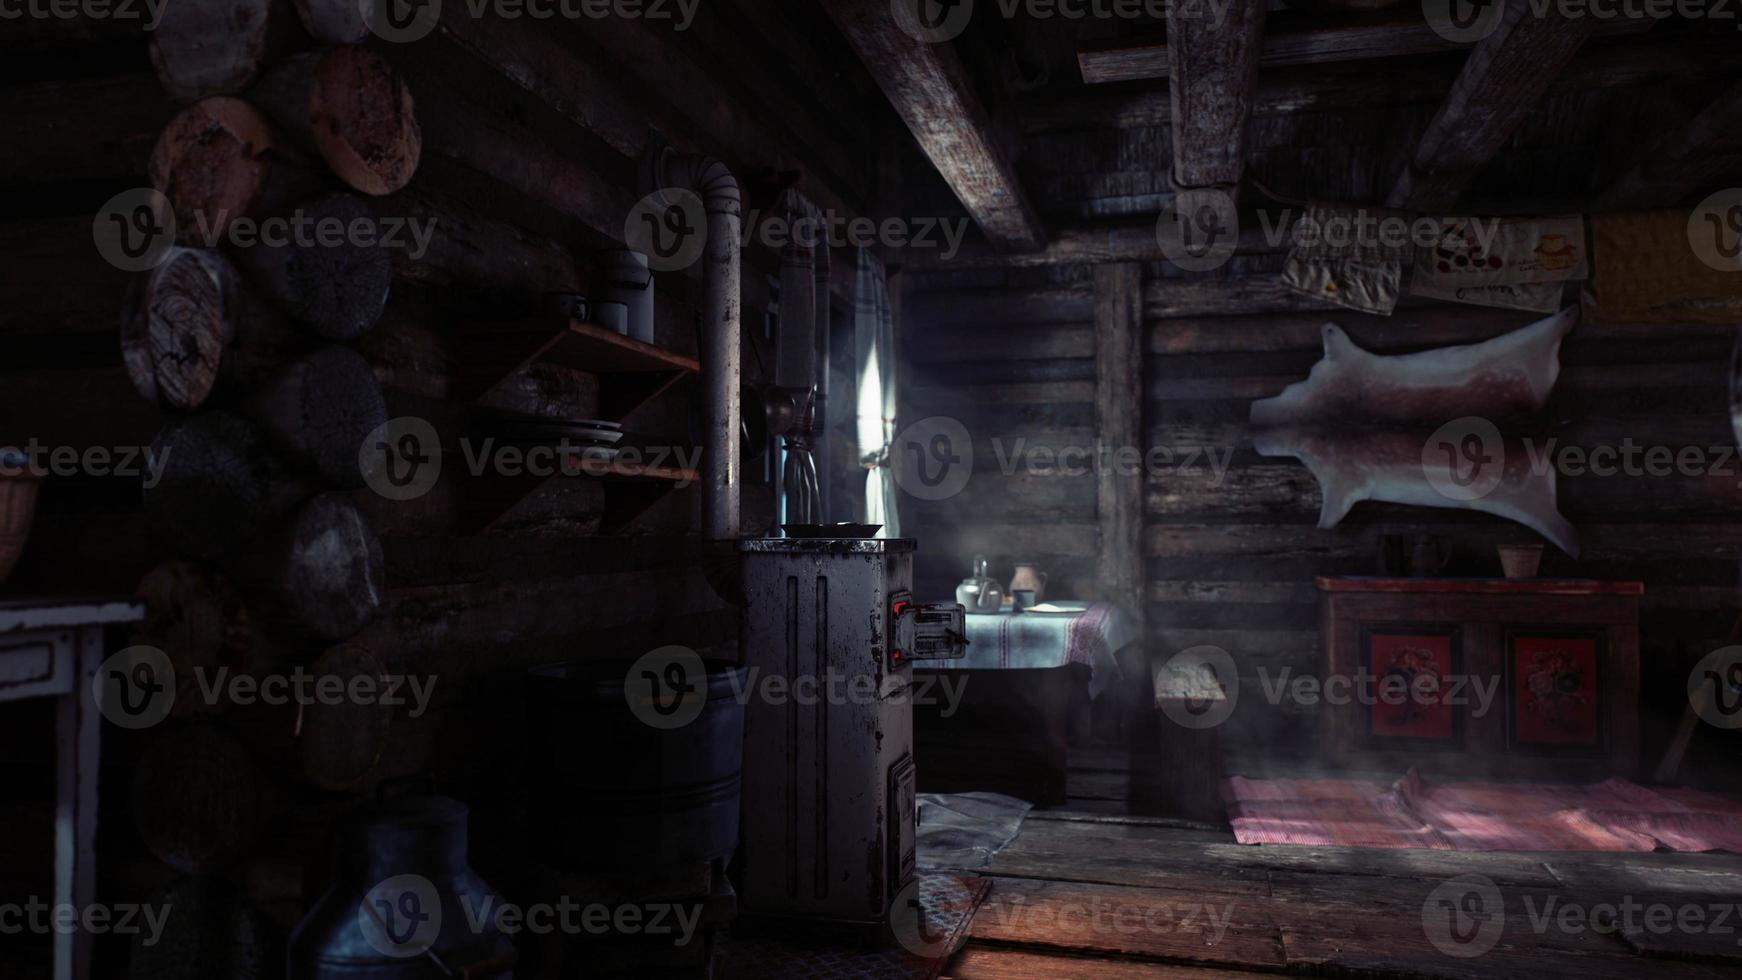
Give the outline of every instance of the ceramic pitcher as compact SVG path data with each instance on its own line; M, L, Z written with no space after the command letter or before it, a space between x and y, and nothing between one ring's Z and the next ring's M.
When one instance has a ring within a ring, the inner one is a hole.
M1044 591L1047 580L1047 574L1039 569L1035 563L1016 563L1015 572L1009 584L1009 590L1013 593L1020 590L1033 590L1036 603L1044 600Z

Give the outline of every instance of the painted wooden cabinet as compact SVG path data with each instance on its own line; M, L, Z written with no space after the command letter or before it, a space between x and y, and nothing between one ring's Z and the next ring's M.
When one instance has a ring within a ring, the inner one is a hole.
M1322 578L1317 579L1324 669L1320 689L1328 754L1351 767L1401 771L1412 766L1426 773L1581 780L1634 775L1638 764L1638 612L1642 583L1577 580Z

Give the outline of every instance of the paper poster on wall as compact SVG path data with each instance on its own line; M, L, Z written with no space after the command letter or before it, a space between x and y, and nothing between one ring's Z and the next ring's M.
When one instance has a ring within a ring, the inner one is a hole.
M1445 286L1417 266L1410 285L1410 294L1417 297L1484 306L1544 313L1557 312L1561 307L1565 285L1561 282L1455 286Z
M1559 282L1586 279L1590 273L1583 216L1568 216L1522 220L1487 218L1447 219L1444 232L1432 246L1418 246L1415 255L1416 278L1440 290L1485 286Z
M1296 293L1352 309L1380 315L1391 315L1403 288L1403 268L1410 253L1407 244L1389 244L1366 230L1379 221L1410 219L1406 212L1313 203L1296 226L1295 239L1281 277L1282 283Z

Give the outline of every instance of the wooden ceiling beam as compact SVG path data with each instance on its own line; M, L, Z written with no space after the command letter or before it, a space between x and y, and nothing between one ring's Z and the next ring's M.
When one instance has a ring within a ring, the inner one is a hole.
M1360 63L1298 66L1260 73L1252 111L1257 116L1435 103L1443 99L1462 67L1461 53L1441 53L1408 61L1382 73ZM1734 40L1729 38L1644 39L1585 47L1551 86L1550 94L1637 85L1670 79L1695 82L1733 79L1739 73ZM1031 95L1018 100L1015 110L1025 135L1166 126L1172 121L1171 95L1165 85L1150 84L1138 86L1110 86Z
M1530 3L1507 3L1493 32L1475 45L1453 86L1428 125L1412 159L1397 180L1386 202L1390 207L1421 211L1445 211L1453 208L1478 171L1501 151L1590 35L1597 20L1587 17L1571 19L1555 14L1536 16Z
M1742 80L1733 84L1686 125L1647 150L1631 170L1597 198L1591 209L1601 211L1650 209L1675 206L1694 194L1713 189L1742 169Z
M987 237L997 248L1015 252L1038 250L1045 245L1045 232L1038 212L1022 188L989 112L975 93L970 78L949 42L927 43L910 36L895 20L888 0L822 0L824 6L925 153Z
M970 243L948 258L936 250L914 250L906 256L907 267L925 271L985 268L1017 268L1135 262L1159 262L1167 259L1154 220L1100 225L1085 225L1056 229L1044 248L1033 252L1017 254L1002 253L986 246ZM1272 228L1253 211L1240 214L1240 234L1234 255L1273 254L1289 250L1292 216L1272 215L1268 220L1282 227Z
M1405 57L1467 50L1468 44L1443 37L1419 14L1398 14L1326 27L1323 15L1294 11L1274 13L1259 56L1260 67L1271 68ZM1140 36L1082 45L1078 52L1079 67L1085 82L1091 84L1169 78L1173 57L1168 37ZM1648 18L1599 18L1582 18L1599 35L1630 34L1648 30L1655 22Z
M1177 203L1184 213L1199 213L1196 192L1225 193L1236 202L1244 165L1245 134L1257 81L1258 59L1265 21L1264 0L1234 0L1220 19L1195 16L1182 4L1169 5L1167 25L1175 53L1170 62L1170 92L1174 124L1172 181L1182 199Z

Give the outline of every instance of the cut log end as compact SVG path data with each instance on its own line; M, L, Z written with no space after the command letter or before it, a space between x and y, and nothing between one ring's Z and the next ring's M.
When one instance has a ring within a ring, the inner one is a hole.
M392 284L392 259L388 248L379 242L365 247L349 237L334 244L298 241L275 247L262 244L245 251L242 258L254 281L304 327L325 339L356 340L371 331L382 316ZM351 228L359 223L374 226L377 218L365 202L353 194L335 194L321 198L300 209L307 222L318 229L331 225Z
M253 622L239 594L227 578L199 563L174 560L159 564L140 581L136 594L146 607L146 619L134 630L133 643L153 646L164 651L173 663L177 687L173 710L178 717L224 708L223 702L211 703L200 696L198 671L214 677L217 671L247 672L254 645Z
M279 584L287 608L304 630L332 642L354 635L378 615L384 596L384 556L378 537L358 507L344 494L327 494L312 499L299 511L290 527Z
M370 34L369 24L364 15L364 5L356 0L293 0L305 30L313 39L326 44L356 44L364 42Z
M371 195L386 195L404 187L416 172L421 152L421 132L409 86L387 61L365 48L344 44L328 50L320 60L309 97L309 119L317 147L336 175L351 187Z
M174 553L210 558L226 554L269 528L305 494L305 488L286 474L255 429L240 417L224 411L205 412L165 428L154 441L149 462L154 481L145 485L144 510L162 544Z
M152 853L169 866L188 874L202 874L220 869L252 848L268 823L272 790L245 747L231 736L208 724L197 724L160 735L147 748L134 771L133 813L140 836Z
M394 710L379 699L344 700L334 703L318 701L307 708L303 718L299 749L300 763L305 776L317 786L331 790L355 790L367 787L379 778L381 762L385 754ZM311 668L316 675L340 677L348 687L357 678L369 678L377 682L387 673L380 661L366 648L358 644L343 644L324 653Z
M359 487L364 484L360 456L365 439L388 421L385 399L379 383L366 359L349 348L332 345L296 362L264 394L257 407L261 420L276 438L325 481L338 487Z
M134 387L145 397L180 411L196 410L207 399L217 381L224 351L233 334L230 294L234 284L228 263L215 252L176 247L170 250L159 265L140 276L130 289L122 317L121 336L123 359Z
M167 910L160 934L144 928L135 931L126 974L128 980L190 980L221 977L227 980L262 980L283 974L283 938L278 929L240 889L216 874L181 879L155 893L147 907Z
M176 222L176 239L184 244L200 244L226 232L231 222L257 208L271 170L274 144L269 124L261 114L240 99L220 96L202 100L177 114L159 136L148 163L152 185L169 199Z
M239 91L251 81L270 58L275 32L281 34L285 25L277 23L286 13L271 0L227 0L223 3L185 0L164 6L160 22L151 34L150 54L161 85L172 97L185 102Z

